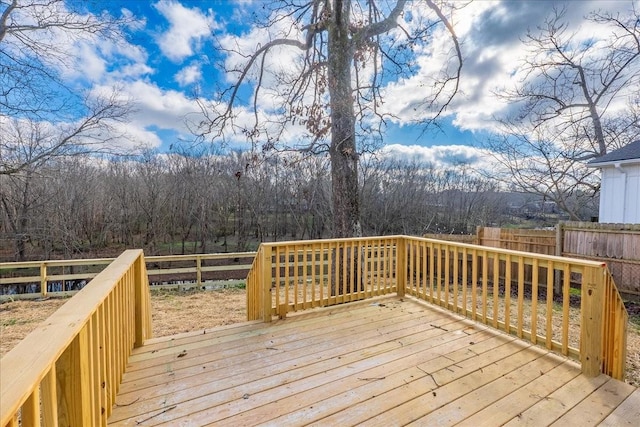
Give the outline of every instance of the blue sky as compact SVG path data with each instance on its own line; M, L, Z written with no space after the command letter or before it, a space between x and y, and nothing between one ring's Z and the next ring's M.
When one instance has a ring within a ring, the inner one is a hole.
M122 144L144 145L166 151L180 141L186 145L192 137L185 120L199 120L199 108L192 98L195 90L208 102L217 87L230 85L231 77L221 71L221 62L229 63L234 59L215 49L216 44L239 43L251 50L264 41L265 32L256 28L252 13L261 13L264 3L260 0L111 0L86 2L90 12L98 14L104 9L116 16L123 14L135 17L138 23L130 26L125 39L117 43L96 39L71 46L76 58L72 68L62 71L69 82L97 93L106 92L117 86L123 95L135 101L136 110L127 126L128 140ZM412 153L431 162L444 159L477 159L483 155L477 142L499 130L492 118L507 111L509 107L494 94L512 88L524 53L520 39L528 28L535 29L554 8L566 6L569 29L598 37L583 25L582 17L592 10L603 9L614 12L628 9L632 1L603 0L595 1L478 0L457 11L451 18L462 44L465 61L459 94L441 119L442 131L426 130L410 123L425 116L412 109L421 86L420 78L439 69L437 54L448 48L442 27L433 31L434 47L421 52L415 59L420 68L419 75L396 81L388 81L385 89L385 105L396 118L390 122L383 136L388 148L404 154ZM291 62L291 55L281 51L273 60L274 67ZM249 98L253 88L245 87L243 99ZM237 136L232 142L243 147L242 136ZM292 129L290 138L296 138L297 130Z

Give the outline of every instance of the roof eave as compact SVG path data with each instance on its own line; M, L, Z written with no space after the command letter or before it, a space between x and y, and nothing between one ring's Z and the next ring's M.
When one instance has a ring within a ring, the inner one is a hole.
M636 158L634 159L616 160L612 160L601 162L594 162L592 163L590 162L586 164L587 167L596 168L600 168L608 166L615 166L616 164L625 165L637 163L640 163L640 159Z

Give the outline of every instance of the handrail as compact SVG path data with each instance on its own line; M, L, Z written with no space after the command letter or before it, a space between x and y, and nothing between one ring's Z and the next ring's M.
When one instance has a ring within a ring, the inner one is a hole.
M332 305L394 292L401 296L407 294L426 301L581 361L584 374L596 375L601 372L619 379L624 378L627 312L605 264L598 262L423 238L403 236L376 237L268 243L261 244L247 279L247 303L249 320L261 319L270 323L274 314L284 318L288 312ZM581 289L580 307L571 306L572 287ZM554 284L562 292L554 299Z
M0 262L0 273L17 270L38 270L38 276L29 273L15 277L11 277L7 274L0 274L0 287L4 286L35 283L40 283L40 293L12 294L0 295L1 299L12 298L26 298L45 297L49 295L65 295L76 291L62 292L47 292L47 284L51 282L86 279L92 279L105 267L115 260L113 258L98 258L94 259L58 260L15 262ZM239 252L237 253L219 253L180 255L154 256L145 257L149 276L154 277L162 277L188 274L193 283L180 285L185 288L206 286L215 283L204 279L207 273L225 271L246 271L251 267L248 263L229 265L206 265L205 261L255 258L255 252ZM85 271L72 274L63 272L66 267L86 267ZM167 268L163 266L167 263L192 263L192 266ZM52 269L63 269L62 274L52 274Z
M142 250L127 250L116 259L87 285L23 340L0 360L0 426L17 426L19 416L23 426L38 425L105 425L111 412L127 361L132 349L142 345L151 335L151 316L147 274Z

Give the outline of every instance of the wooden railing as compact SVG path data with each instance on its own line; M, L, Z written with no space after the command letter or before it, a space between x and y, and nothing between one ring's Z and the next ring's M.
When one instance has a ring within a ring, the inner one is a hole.
M288 312L338 304L381 295L398 292L398 269L396 252L398 237L381 237L270 243L261 245L247 279L247 311L249 320L263 319L268 322L273 314L284 318Z
M586 375L596 375L602 372L619 379L623 378L626 355L626 329L628 317L621 298L605 265L601 263L421 238L393 236L391 237L270 243L261 245L247 280L247 297L248 319L271 321L273 314L284 318L288 312L323 306L328 306L395 292L402 297L405 293L521 338L579 360ZM561 284L561 295L556 298L551 290L555 282Z
M116 259L86 286L0 360L0 426L46 426L63 425L78 426L105 425L111 412L127 361L132 349L142 345L146 339L151 337L151 325L150 304L147 274L142 250L128 250Z
M100 258L96 259L60 260L16 262L6 262L0 263L0 287L4 287L16 285L39 284L39 293L28 292L17 294L9 294L5 292L0 292L0 299L14 299L37 298L49 296L66 296L78 291L69 290L67 285L70 281L89 280L95 276L114 260L113 258ZM195 287L200 288L211 286L222 286L226 281L213 279L213 276L223 273L234 272L234 278L243 278L251 265L248 261L241 261L255 258L255 252L244 252L240 253L223 253L157 256L145 257L150 281L163 283L170 281L180 283L153 286L156 288L168 287L186 289ZM53 283L61 283L61 291L48 291L48 286Z
M596 262L417 238L407 238L406 259L408 270L405 292L419 298L493 327L579 360L585 373L593 375L603 372L616 378L624 378L627 313L606 265ZM556 281L561 284L561 295L555 299L551 288Z

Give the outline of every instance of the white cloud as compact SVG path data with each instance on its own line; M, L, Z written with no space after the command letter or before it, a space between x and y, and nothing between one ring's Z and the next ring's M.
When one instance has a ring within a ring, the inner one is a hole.
M76 62L73 70L77 75L87 79L90 81L100 81L106 71L106 61L100 54L95 45L90 45L86 43L80 43L80 45L76 47Z
M112 126L118 136L111 144L121 147L125 150L130 152L139 150L141 148L157 148L161 146L162 141L156 133L141 126L137 126L135 121L131 123L113 123Z
M134 45L123 40L111 41L98 39L97 35L77 40L54 33L46 34L47 42L75 55L76 59L66 58L64 77L107 88L120 83L127 95L136 100L138 111L133 115L129 129L136 139L158 144L161 139L151 129L171 130L187 138L192 137L184 119L191 116L196 124L201 116L199 106L181 89L202 81L203 67L207 66L202 58L194 58L219 26L212 10L189 7L195 3L175 0L160 0L152 6L166 19L168 24L155 40L166 58L161 56L150 62L144 44ZM516 1L476 1L454 12L451 18L462 44L466 59L458 95L445 114L460 129L499 131L492 117L509 107L494 94L512 86L521 75L519 61L525 53L518 38L528 27L535 28L550 11L549 7L540 8L538 1ZM379 110L393 114L392 123L401 125L429 117L422 105L430 89L429 83L439 71L452 46L449 34L441 27L434 27L429 46L416 48L415 75L388 82L382 89L384 104ZM267 128L280 120L282 76L297 73L302 52L293 46L271 50L264 63L270 72L262 76L263 87L258 100L258 116ZM264 28L253 26L243 34L225 33L218 39L222 47L250 54L270 40L280 37L304 39L304 35L289 17L279 17L275 26ZM484 154L478 151L468 151L459 146L447 149L389 145L396 154L418 156L426 161L445 163L455 161L484 161ZM588 11L603 7L619 10L629 7L626 2L575 2L570 5L571 30L576 30L580 36L594 34L597 30L591 25L576 25ZM236 105L236 130L251 129L256 117L250 108L253 92L242 89ZM413 13L403 15L405 30L420 25L431 11L409 1ZM250 11L263 6L261 2L241 2L233 8L234 17L243 17L236 28L247 28ZM288 126L279 137L280 141L295 144L305 140L306 130L298 124ZM241 69L248 59L241 54L228 54L224 57L226 69ZM175 74L158 72L168 63L167 59L176 62L184 61L185 66ZM229 83L238 77L237 73L223 73L220 78ZM247 143L241 131L230 139L235 143ZM249 83L255 83L258 75L254 67L247 77ZM131 30L141 32L150 30L139 21ZM368 66L361 76L375 71ZM611 105L610 110L618 109L619 105Z
M193 55L195 51L199 50L201 43L212 36L212 31L217 28L213 12L210 8L205 13L198 8L187 8L178 2L170 0L161 0L153 6L169 21L169 29L157 37L157 42L162 52L166 57L175 62L179 62Z
M240 73L246 66L249 60L248 56L270 41L279 38L285 38L293 40L303 40L303 36L290 17L286 16L272 18L274 24L269 27L263 27L253 26L249 32L238 34L227 34L220 38L220 46L228 52L225 61L225 69L235 71L224 73L227 83L235 83L239 77ZM258 100L265 102L261 106L269 110L279 102L273 98L278 91L278 85L283 84L280 78L284 75L294 75L298 72L304 53L299 48L291 46L277 46L270 49L262 62L262 57L257 58L252 67L245 78L245 83L255 83L260 77L262 86L262 98ZM265 73L260 76L259 71L263 64Z
M155 72L146 63L148 56L146 52L142 47L131 44L123 40L117 40L101 39L97 37L91 40L78 41L69 46L70 51L75 53L65 61L61 70L63 78L69 81L83 81L90 84L95 83L100 84L110 81L115 81L123 79L135 79Z
M379 154L383 157L391 158L406 161L415 161L432 165L437 168L445 168L453 166L467 165L476 170L490 170L493 166L494 160L487 151L480 148L460 145L452 145L432 146L428 147L416 145L389 144L385 146L380 150Z
M147 127L156 127L160 129L171 129L183 134L188 134L189 132L185 124L185 117L189 114L199 111L197 104L183 93L175 90L164 90L160 88L155 84L147 81L139 80L124 85L122 88L123 93L135 100L137 110L133 115L133 121L140 126Z
M154 83L144 80L120 82L117 92L122 100L129 99L133 101L133 111L129 116L129 121L123 126L131 146L142 145L153 147L158 147L164 142L168 144L176 141L163 141L156 130L175 132L178 138L191 139L192 135L185 122L186 116L195 115L194 122L199 120L199 108L195 101L187 97L184 93L174 90L163 90ZM111 86L102 85L93 87L92 96L106 96L113 90Z
M197 63L195 63L181 69L174 77L174 79L179 85L184 87L197 82L202 78L201 65Z
M529 55L520 40L529 28L534 32L552 10L549 6L541 8L538 2L481 1L473 2L454 12L451 18L463 50L464 62L460 86L457 96L444 114L452 117L453 124L463 130L501 132L494 117L514 107L497 95L514 88L523 75L522 61ZM450 36L440 27L432 33L432 43L414 59L419 71L412 76L388 83L383 89L386 111L394 115L394 121L399 124L405 124L430 117L430 113L423 108L422 103L429 94L429 84L441 68L443 56L450 52L451 43ZM598 36L603 31L602 27L586 21L584 17L591 11L604 8L614 13L628 9L629 2L608 2L605 8L602 1L571 2L566 17L568 23L567 34L575 33L577 40L581 41ZM414 10L414 17L424 12ZM555 2L560 8L564 3ZM627 101L623 96L621 102Z

